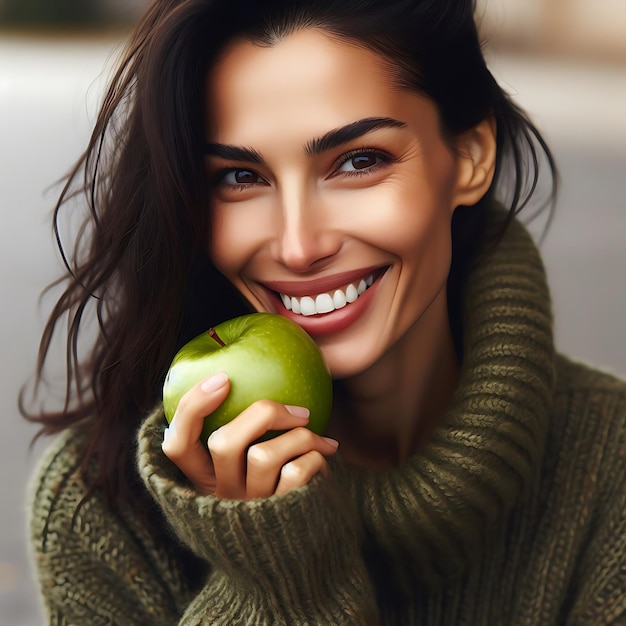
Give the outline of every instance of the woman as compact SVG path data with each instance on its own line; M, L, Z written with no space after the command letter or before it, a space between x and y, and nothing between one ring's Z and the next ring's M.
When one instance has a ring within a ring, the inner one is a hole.
M69 181L57 209L62 207L81 171L91 212L63 293L43 335L41 363L58 320L69 314L67 399L63 411L30 416L48 433L62 431L37 473L33 488L31 528L41 587L51 623L70 624L616 624L626 620L624 437L625 384L554 353L549 298L538 250L514 216L535 198L540 164L556 175L550 152L531 123L509 100L484 65L470 1L167 1L157 2L137 28L103 105L90 145ZM198 440L203 417L218 407L230 391L227 374L208 378L185 395L166 434L159 393L175 349L208 326L254 309L291 317L314 337L333 373L336 401L324 438L307 430L308 409L258 401L204 442ZM95 304L100 330L85 359L77 345L83 317ZM255 443L268 429L285 431L270 441Z

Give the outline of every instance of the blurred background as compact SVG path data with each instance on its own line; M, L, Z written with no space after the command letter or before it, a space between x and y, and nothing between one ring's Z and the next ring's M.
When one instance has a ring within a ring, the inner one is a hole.
M43 447L40 442L29 452L29 441L36 430L21 419L16 408L17 391L33 370L40 333L52 302L37 300L42 289L59 274L61 265L53 244L50 214L59 188L54 183L65 174L85 146L105 83L120 45L134 21L150 2L146 0L0 0L0 256L1 332L0 391L7 404L0 423L0 623L7 626L34 626L44 623L30 565L26 541L25 500L27 480ZM614 0L478 0L478 13L490 67L502 85L527 109L552 146L562 173L562 190L553 224L541 244L552 289L557 343L562 351L617 374L626 375L626 288L626 1ZM532 225L538 236L544 223ZM58 370L64 366L59 352Z

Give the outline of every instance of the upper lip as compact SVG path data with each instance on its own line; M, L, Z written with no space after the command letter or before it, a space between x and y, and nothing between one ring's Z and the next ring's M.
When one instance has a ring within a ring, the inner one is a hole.
M314 279L289 281L268 281L263 283L264 286L271 290L282 294L299 297L327 292L344 286L371 275L377 271L383 269L379 266L374 266L339 273Z

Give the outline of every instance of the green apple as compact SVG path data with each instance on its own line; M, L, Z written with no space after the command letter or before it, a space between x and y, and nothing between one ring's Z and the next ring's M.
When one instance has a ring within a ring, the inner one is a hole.
M217 410L205 418L201 439L205 443L211 433L237 416L258 399L268 399L285 404L307 407L310 411L309 428L319 434L323 433L329 420L332 403L332 379L322 355L312 338L296 323L282 316L268 313L254 313L226 321L191 340L174 357L163 386L163 405L167 422L171 422L181 397L195 384L213 374L223 371L227 373L231 382L231 389L227 397Z

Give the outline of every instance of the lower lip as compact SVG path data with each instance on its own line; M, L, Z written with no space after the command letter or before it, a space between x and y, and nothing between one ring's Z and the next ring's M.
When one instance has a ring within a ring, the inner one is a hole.
M279 296L272 294L278 306L276 312L296 322L309 334L314 337L320 337L340 332L346 329L358 320L368 307L380 282L381 276L355 301L342 308L326 314L320 314L312 316L303 316L286 309L280 300Z

